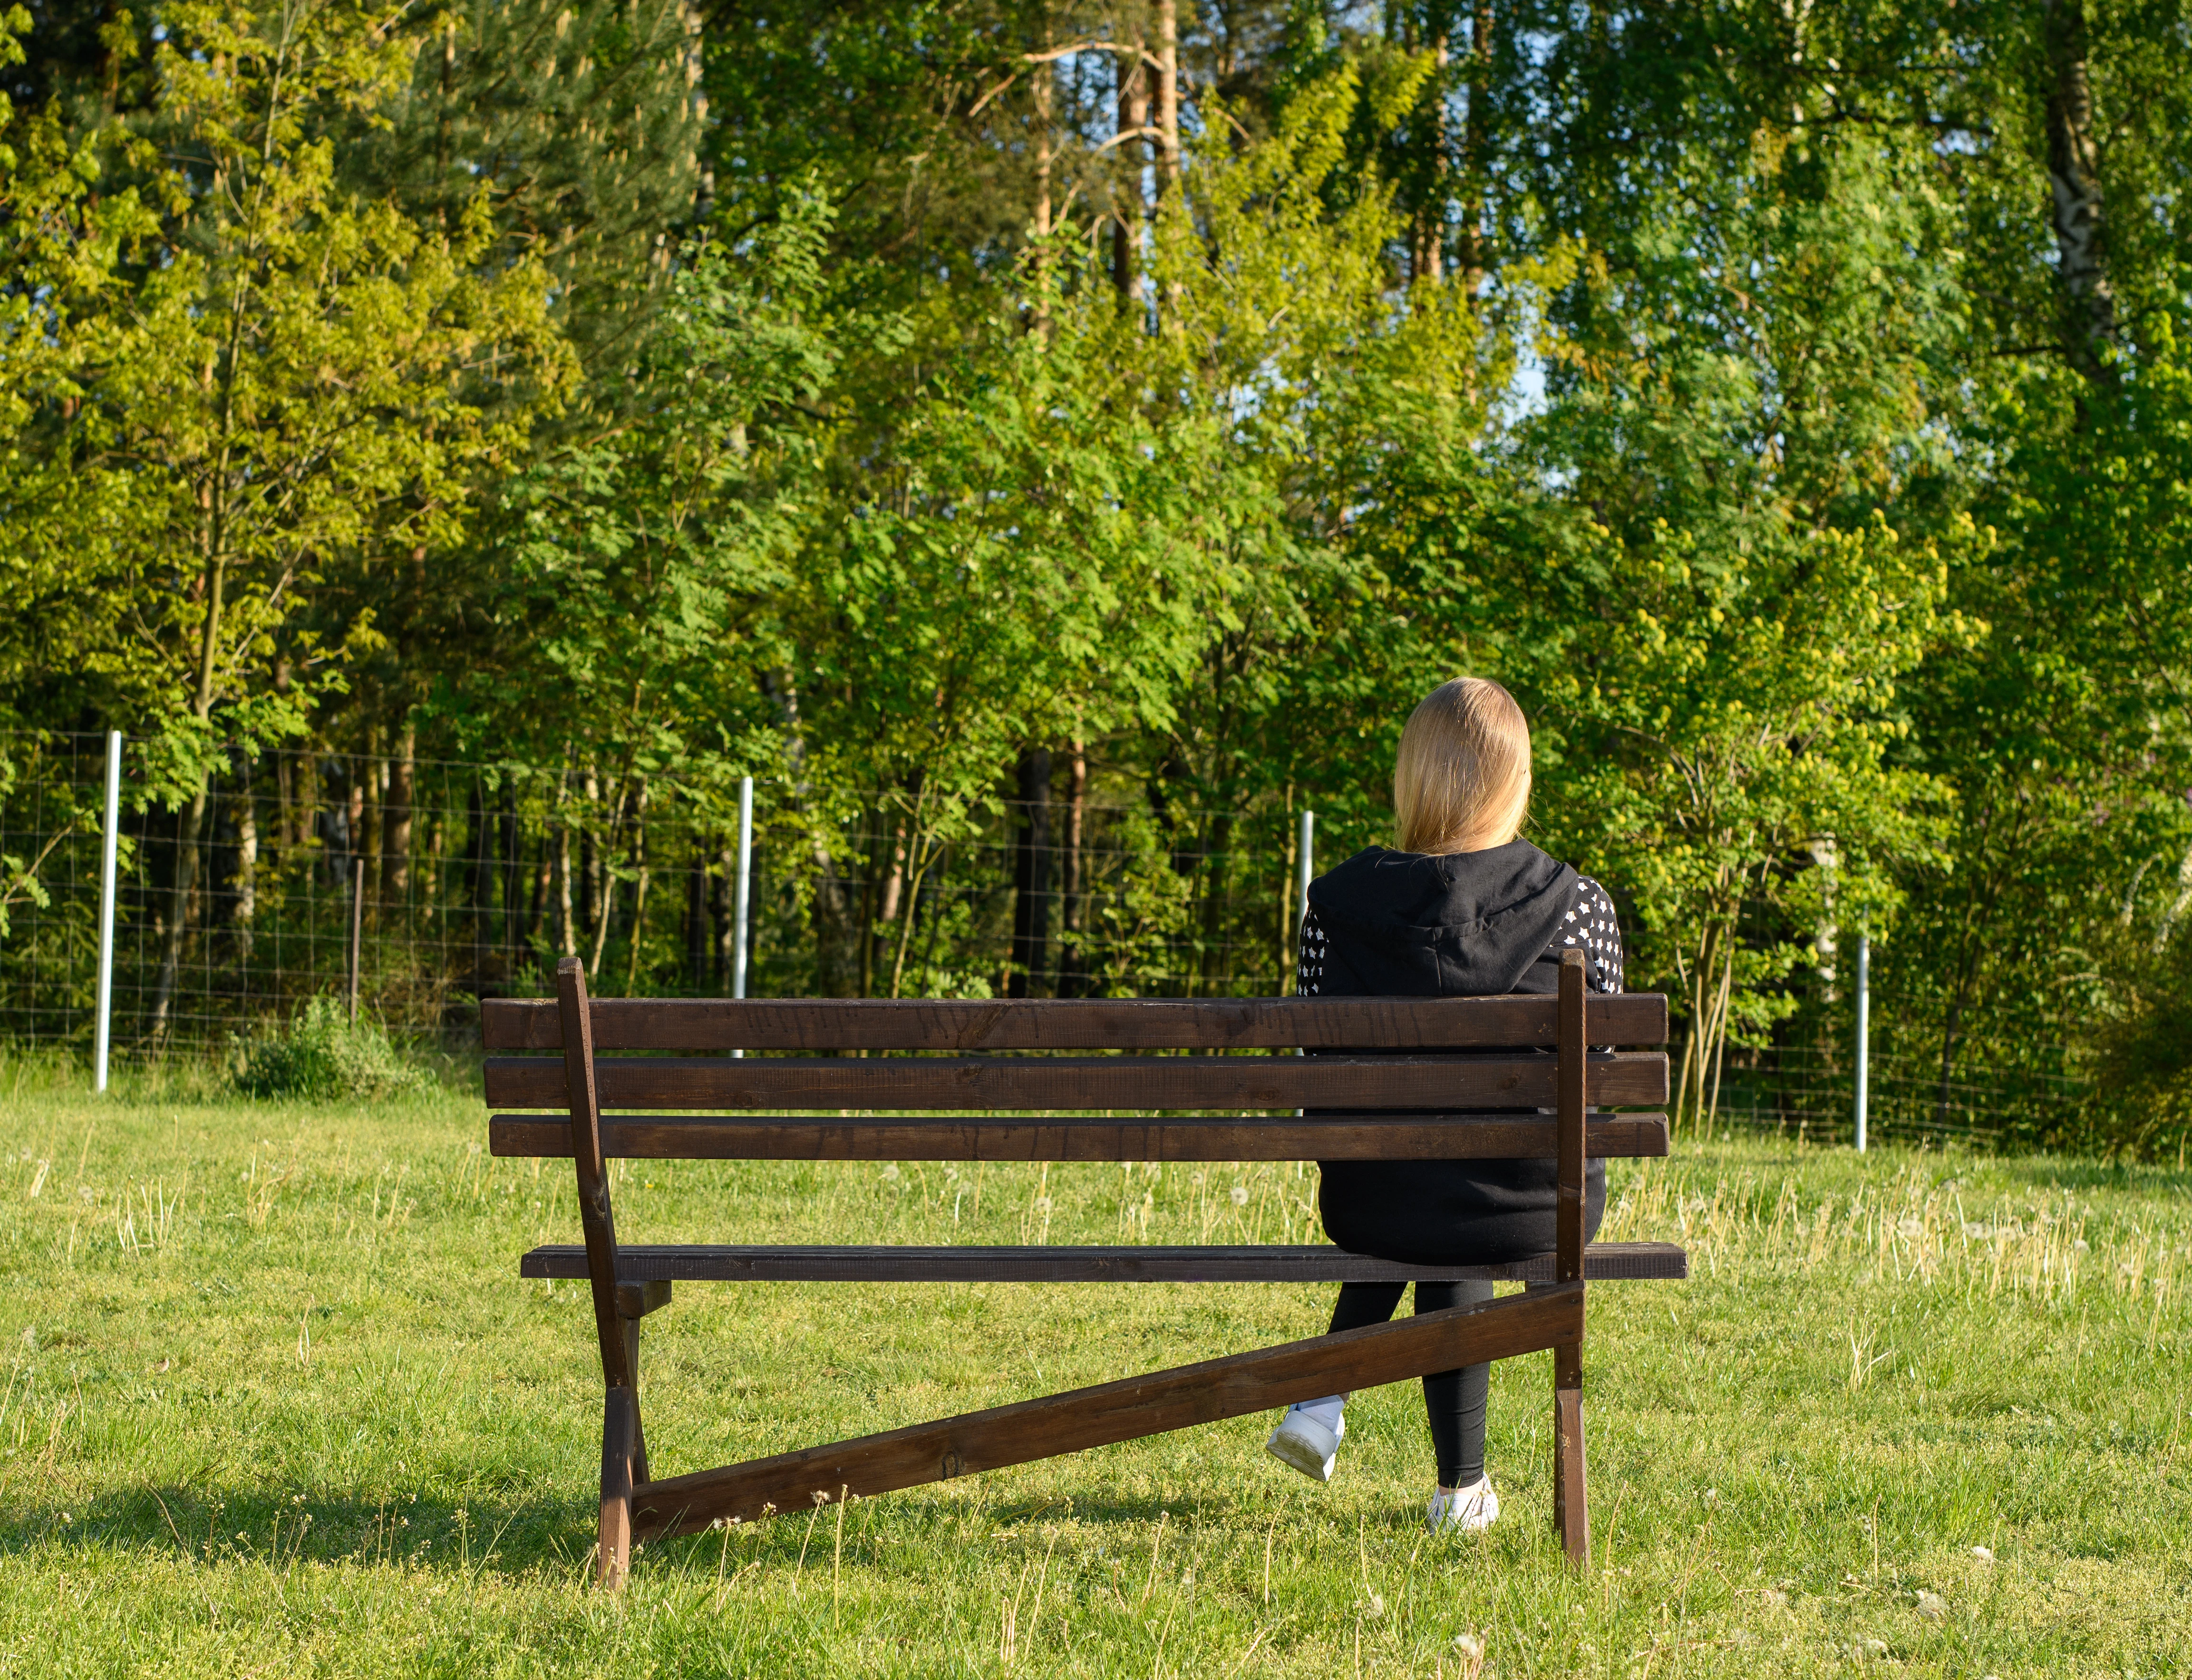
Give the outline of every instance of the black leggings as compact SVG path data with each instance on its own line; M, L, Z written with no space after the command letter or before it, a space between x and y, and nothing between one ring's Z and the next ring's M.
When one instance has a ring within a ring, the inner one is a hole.
M1484 1440L1491 1365L1486 1363L1424 1376L1423 1387L1441 1487L1458 1488L1471 1484L1483 1475ZM1396 1312L1407 1284L1352 1282L1342 1284L1330 1327L1333 1333L1388 1321ZM1419 1313L1460 1306L1480 1306L1493 1301L1495 1290L1490 1281L1417 1282L1414 1310Z

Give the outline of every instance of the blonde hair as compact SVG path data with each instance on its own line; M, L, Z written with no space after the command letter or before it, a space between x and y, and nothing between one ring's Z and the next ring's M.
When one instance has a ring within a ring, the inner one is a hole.
M1517 836L1527 813L1531 785L1531 749L1527 721L1512 697L1497 681L1462 677L1443 684L1424 699L1410 716L1398 744L1393 783L1398 846L1404 851L1436 854L1479 850L1507 843Z

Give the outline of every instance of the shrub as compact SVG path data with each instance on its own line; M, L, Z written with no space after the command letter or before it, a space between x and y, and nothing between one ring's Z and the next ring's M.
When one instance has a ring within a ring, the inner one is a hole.
M404 1062L382 1027L372 1022L351 1022L332 999L316 998L287 1023L264 1028L237 1043L238 1058L231 1080L237 1092L256 1097L305 1097L377 1096L419 1089L427 1082L424 1073Z

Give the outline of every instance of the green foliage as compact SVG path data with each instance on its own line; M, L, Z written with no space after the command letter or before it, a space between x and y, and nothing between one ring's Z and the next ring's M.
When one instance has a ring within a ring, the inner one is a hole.
M379 1097L424 1089L428 1080L423 1072L406 1063L383 1028L371 1020L352 1022L335 999L315 997L287 1022L266 1025L236 1044L231 1086L242 1096L264 1099L325 1100Z
M1927 1118L2068 1142L2020 1092L2095 1077L2146 981L2132 954L2181 943L2172 894L2192 844L2186 332L2186 0L1792 7L1761 0L1575 9L1532 0L1096 9L993 0L779 6L764 16L531 2L412 10L11 12L0 191L0 579L25 610L0 620L0 716L43 728L118 719L159 737L154 789L184 815L165 964L191 941L206 775L227 742L288 739L391 763L391 813L417 759L439 752L522 763L606 891L566 948L625 954L625 983L682 983L674 947L645 925L647 802L674 797L705 829L742 773L760 777L765 850L799 860L803 976L828 990L990 985L987 957L912 961L912 903L1045 749L1089 767L1091 796L1149 808L1101 984L1155 937L1276 954L1285 937L1283 836L1304 806L1347 846L1381 836L1390 743L1415 698L1458 669L1506 679L1538 726L1538 834L1610 880L1634 934L1630 978L1681 999L1685 1115L1710 1112L1729 1054L1841 1053L1849 934L1872 937L1882 1046L1940 1070Z

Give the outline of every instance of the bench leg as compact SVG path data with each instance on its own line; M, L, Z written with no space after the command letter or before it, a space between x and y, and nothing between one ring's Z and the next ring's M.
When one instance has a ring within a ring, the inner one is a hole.
M605 1401L599 1534L597 1558L597 1581L602 1589L615 1592L622 1586L631 1562L634 1461L637 1437L637 1411L635 1392L629 1386L619 1385L608 1389Z
M1579 1349L1573 1346L1555 1348L1555 1406L1554 1514L1556 1525L1571 1563L1580 1570L1589 1563L1590 1541Z

